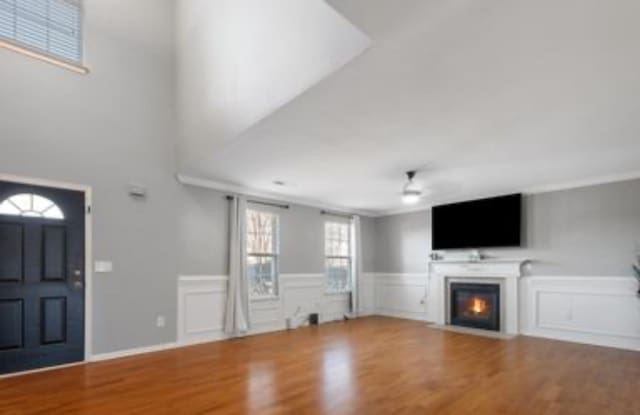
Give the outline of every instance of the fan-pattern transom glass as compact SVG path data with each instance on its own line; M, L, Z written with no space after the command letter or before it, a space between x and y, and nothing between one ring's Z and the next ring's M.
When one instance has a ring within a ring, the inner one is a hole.
M0 215L6 215L41 218L60 220L64 219L64 215L61 209L51 200L42 196L35 194L29 194L26 193L14 195L4 200L0 205Z
M256 298L274 297L278 295L278 215L269 212L252 210L247 210L247 246L248 262L247 273L249 282L250 296Z
M329 222L325 222L325 257L326 279L326 288L328 292L335 293L349 292L351 289L351 265L352 261L351 254L351 227L349 223Z

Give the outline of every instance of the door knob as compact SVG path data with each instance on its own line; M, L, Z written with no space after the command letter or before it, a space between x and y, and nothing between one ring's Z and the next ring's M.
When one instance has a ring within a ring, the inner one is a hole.
M73 285L74 289L81 289L83 286L83 282L81 281L74 281Z

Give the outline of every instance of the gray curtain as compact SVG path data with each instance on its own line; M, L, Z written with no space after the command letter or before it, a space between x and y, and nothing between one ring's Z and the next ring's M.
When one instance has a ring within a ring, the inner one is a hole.
M361 227L361 221L359 215L354 215L352 221L352 244L353 242L352 250L354 258L353 259L352 283L351 306L351 312L352 316L356 317L360 314L359 292L362 270L362 250Z
M237 196L232 199L230 212L229 265L229 275L225 316L224 329L225 333L231 336L241 336L249 331L249 301L248 282L246 274L246 199L241 196Z

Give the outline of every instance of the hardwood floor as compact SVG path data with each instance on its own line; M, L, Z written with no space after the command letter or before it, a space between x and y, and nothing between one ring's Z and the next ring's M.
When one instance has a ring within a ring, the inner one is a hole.
M609 414L640 415L640 353L522 337L506 341L429 329L424 323L379 317L363 319L190 347L0 380L0 414L243 414L501 414L536 415Z

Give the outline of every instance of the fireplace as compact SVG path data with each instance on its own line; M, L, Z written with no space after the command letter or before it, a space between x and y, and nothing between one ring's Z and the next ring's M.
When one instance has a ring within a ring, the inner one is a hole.
M450 324L455 325L489 330L500 331L500 284L474 283L460 283L452 282L450 286Z
M494 329L502 334L514 336L520 334L519 319L519 298L520 282L528 260L524 259L489 259L473 262L456 259L442 259L429 262L430 277L427 307L428 318L441 327L460 323L459 312L452 313L452 306L456 301L452 301L452 284L479 284L478 289L486 288L487 285L495 284L500 287L493 286L494 294L500 297L490 298L494 300L493 312L495 317ZM464 318L466 324L471 320L478 322L477 316L473 316ZM476 294L487 294L484 290ZM482 308L484 304L480 304L476 309ZM457 317L452 321L453 316Z

